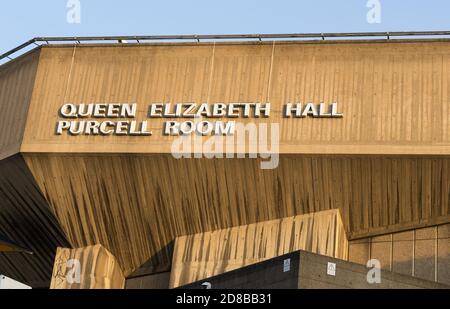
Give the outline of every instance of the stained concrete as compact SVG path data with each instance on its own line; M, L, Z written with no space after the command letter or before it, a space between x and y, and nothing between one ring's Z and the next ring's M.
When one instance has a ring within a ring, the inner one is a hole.
M316 254L304 251L298 251L216 276L181 287L181 289L202 289L205 282L210 283L213 289L305 289L313 288L318 289L326 288L339 289L349 288L358 289L382 289L389 288L404 289L427 288L450 288L450 286L405 275L384 270L381 270L381 282L370 284L367 279L367 274L370 269L363 265ZM336 264L336 271L335 276L327 274L328 262ZM290 260L290 268L286 269L284 266L285 260Z

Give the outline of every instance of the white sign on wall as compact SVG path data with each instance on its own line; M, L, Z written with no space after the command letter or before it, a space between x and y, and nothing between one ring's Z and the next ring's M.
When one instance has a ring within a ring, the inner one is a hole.
M289 272L291 268L290 265L291 267L291 259L285 259L284 261L283 268L283 272Z
M328 262L327 271L327 275L334 276L336 276L336 263L334 263Z

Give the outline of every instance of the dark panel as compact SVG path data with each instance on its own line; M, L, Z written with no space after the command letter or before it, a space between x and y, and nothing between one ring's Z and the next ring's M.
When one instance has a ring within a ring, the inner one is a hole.
M274 258L267 261L251 265L216 276L181 287L181 289L201 289L203 283L207 282L211 283L213 289L298 289L298 280L300 260L299 251ZM289 260L289 268L285 268L285 261Z
M0 161L0 233L19 245L31 250L35 254L17 253L0 253L0 273L36 288L48 287L49 285L57 246L71 247L60 227L56 219L51 212L45 199L34 180L21 155L17 155Z

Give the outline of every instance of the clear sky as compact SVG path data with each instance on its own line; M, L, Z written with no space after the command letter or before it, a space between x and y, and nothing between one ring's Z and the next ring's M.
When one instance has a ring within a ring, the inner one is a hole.
M79 36L177 34L224 34L269 33L327 32L397 31L416 30L450 30L450 0L271 0L128 0L2 0L0 4L0 54L36 36ZM366 4L371 1L379 1L381 8L379 23L369 23L367 19L369 9ZM80 23L69 23L67 17L69 9L67 5L69 1L81 3Z

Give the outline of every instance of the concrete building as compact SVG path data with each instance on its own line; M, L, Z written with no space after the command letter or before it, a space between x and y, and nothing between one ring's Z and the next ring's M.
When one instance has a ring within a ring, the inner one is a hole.
M433 33L390 33L388 39L379 34L352 34L365 39L349 38L351 34L266 36L200 36L109 38L37 38L0 57L3 61L31 43L44 44L0 65L0 234L34 253L14 252L0 253L0 273L33 287L47 288L58 278L62 287L98 286L98 282L66 286L63 281L70 269L65 263L70 256L80 259L82 277L95 277L95 257L118 269L107 273L125 277L107 282L138 287L154 287L149 278L168 278L168 286L175 287L295 251L305 250L365 265L369 259L379 259L382 269L450 285L450 80L449 33ZM216 131L235 134L212 135Z

